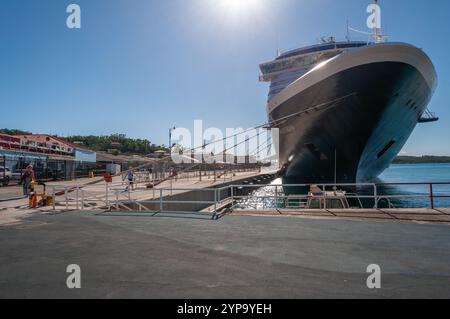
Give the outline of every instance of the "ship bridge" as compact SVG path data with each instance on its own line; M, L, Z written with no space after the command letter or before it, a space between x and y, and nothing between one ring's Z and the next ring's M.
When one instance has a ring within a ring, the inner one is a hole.
M369 43L365 42L356 41L348 42L335 42L332 37L331 40L323 43L297 49L286 52L280 55L273 61L266 63L260 65L261 74L260 81L265 82L271 82L268 99L269 101L275 96L292 83L303 76L317 65L338 55L346 51L365 46Z

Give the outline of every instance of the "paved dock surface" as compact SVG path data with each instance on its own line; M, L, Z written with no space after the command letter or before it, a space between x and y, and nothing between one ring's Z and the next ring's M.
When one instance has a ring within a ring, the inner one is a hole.
M209 216L193 213L152 214L138 213L105 213L98 215L91 213L72 212L53 215L35 214L18 224L0 226L0 297L51 298L307 298L450 298L450 225L421 225L412 223L385 221L322 220L298 218L272 217L226 216L217 221L210 220ZM66 286L66 267L70 264L80 264L82 289L69 290ZM370 290L366 285L368 264L379 264L382 270L382 289Z
M381 220L402 221L406 221L428 223L443 223L450 224L450 208L444 208L429 209L423 208L398 208L396 209L335 209L319 210L307 209L303 210L291 209L273 209L261 210L239 209L232 211L232 215L239 216L276 216L299 217L324 218L329 219L366 219Z

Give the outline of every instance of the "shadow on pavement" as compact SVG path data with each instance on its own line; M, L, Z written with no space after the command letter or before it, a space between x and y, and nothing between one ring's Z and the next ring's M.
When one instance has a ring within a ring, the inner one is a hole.
M131 217L129 216L137 217L141 217L152 218L150 217L159 218L175 218L188 219L211 220L216 220L223 217L223 215L215 214L217 215L197 212L191 212L177 211L179 212L171 211L165 211L161 212L106 212L96 213L95 216L114 217Z

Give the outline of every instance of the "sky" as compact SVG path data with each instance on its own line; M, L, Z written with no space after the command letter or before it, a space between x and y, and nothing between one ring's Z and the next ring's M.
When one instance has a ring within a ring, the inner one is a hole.
M268 84L258 81L260 63L272 60L278 50L284 51L301 46L317 43L321 37L334 35L339 40L345 39L347 19L352 27L366 31L367 7L372 1L366 0L89 0L0 0L0 127L21 129L39 133L57 134L61 136L94 134L103 135L122 133L134 138L146 138L157 144L168 144L168 129L173 126L193 129L194 120L203 120L203 127L234 128L248 128L267 122L266 105ZM383 29L391 41L407 42L424 49L434 63L439 77L439 85L429 107L441 118L438 123L418 125L401 154L412 155L450 155L450 68L448 35L450 31L450 0L381 0ZM81 7L81 29L68 29L66 8L73 2ZM359 35L354 35L354 39L364 39Z

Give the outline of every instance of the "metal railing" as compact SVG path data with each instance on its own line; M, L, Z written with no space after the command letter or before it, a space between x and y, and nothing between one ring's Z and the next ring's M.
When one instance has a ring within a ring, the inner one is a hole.
M393 202L401 200L410 199L426 201L431 209L435 209L437 199L450 199L450 183L387 183L323 184L284 184L254 185L250 184L236 185L231 185L215 188L171 188L133 189L124 186L120 183L115 184L106 184L103 190L97 188L76 186L50 186L54 209L58 206L66 210L75 209L80 210L98 208L110 210L141 211L163 211L172 205L183 205L187 207L201 207L197 210L209 209L208 213L217 213L218 209L225 207L252 209L282 208L289 209L299 209L306 208L306 203L309 197L307 193L311 186L318 186L322 191L346 190L345 198L356 203L358 206L353 205L349 208L362 208L364 204L370 206L365 208L378 209L381 203L386 203L389 208L414 208L412 207L396 207ZM420 187L428 190L414 193L392 194L386 194L384 188L397 186L408 187ZM299 195L285 195L285 189L294 189L303 188L307 192ZM324 205L321 209L333 209L327 206L327 195L323 193L317 197L323 200ZM440 187L444 189L437 190Z
M263 209L267 200L272 200L271 206L289 208L305 208L301 203L306 203L308 196L305 192L303 195L285 195L281 190L292 188L301 188L308 189L312 186L316 186L325 191L342 190L346 190L345 198L355 200L362 207L364 206L362 202L365 201L365 205L372 205L368 208L378 209L381 203L385 202L389 208L415 208L408 205L411 200L420 201L424 204L419 208L427 208L436 209L436 199L449 200L446 208L450 206L450 182L438 182L434 183L358 183L328 184L292 184L264 185L265 194L257 194L258 192L249 192L250 195L233 196L233 201L238 201L249 200L257 202L255 206ZM232 188L239 190L251 189L256 190L262 187L259 185L233 185ZM395 194L386 193L386 187L397 187L402 185L403 189L398 193L400 189L391 189ZM293 206L288 203L291 201L298 201L301 205ZM321 199L326 199L325 193ZM408 188L416 188L412 190L408 190ZM440 191L436 191L439 186ZM267 195L268 192L273 194ZM427 201L428 205L424 205Z

